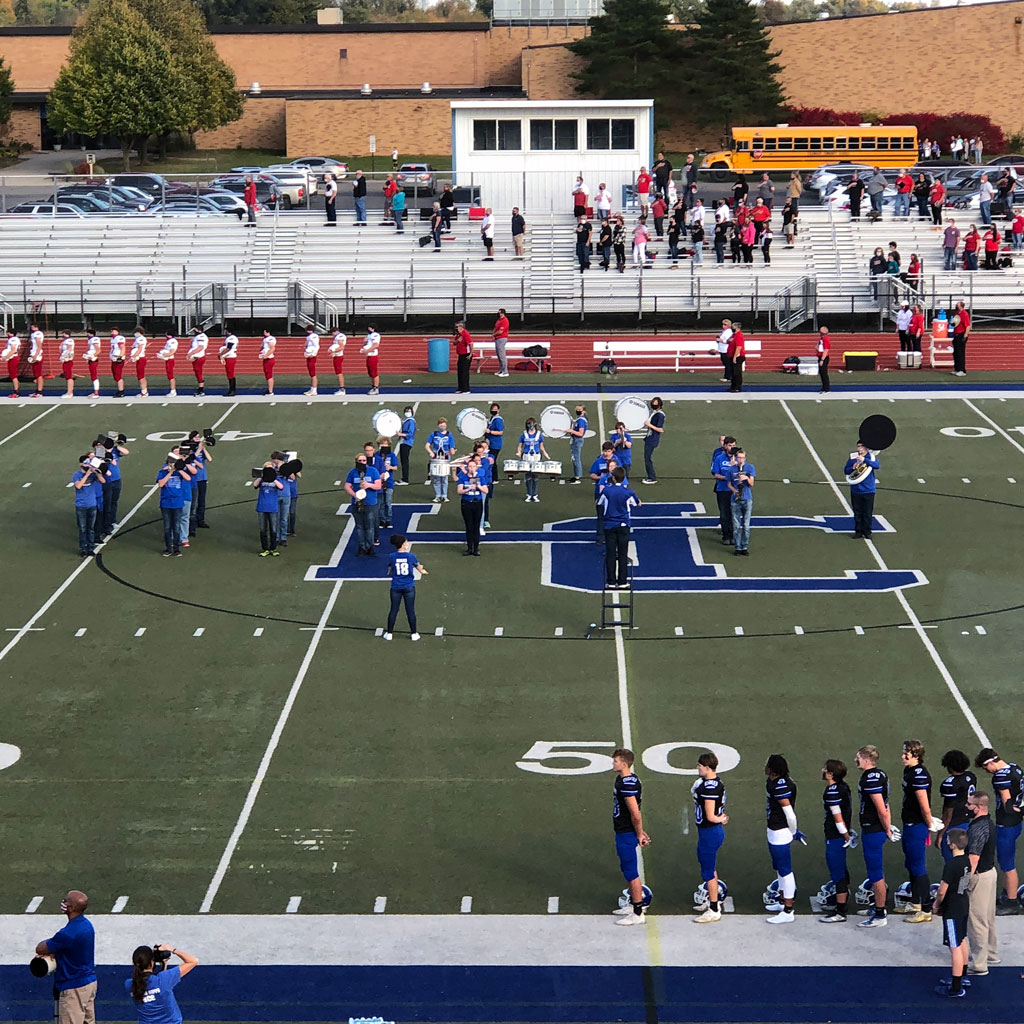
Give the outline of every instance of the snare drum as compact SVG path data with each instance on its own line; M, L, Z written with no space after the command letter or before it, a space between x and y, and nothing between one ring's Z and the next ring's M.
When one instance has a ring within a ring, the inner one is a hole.
M459 412L456 419L456 427L461 434L471 440L477 440L483 437L487 428L488 420L482 411L471 406Z
M451 460L438 458L430 460L430 473L431 477L439 478L447 477L451 467Z
M627 396L617 402L614 410L615 422L621 421L629 432L636 432L641 430L650 416L650 409L644 400L635 396Z
M511 476L516 473L525 472L529 464L517 459L505 459L503 463L503 471Z
M378 437L396 437L401 430L402 421L398 413L389 409L380 409L372 416L372 425Z
M561 476L561 462L550 460L540 462L536 471L548 475L552 475Z
M541 412L540 419L540 427L543 434L555 438L562 438L566 436L573 423L573 418L568 409L562 405L550 405Z

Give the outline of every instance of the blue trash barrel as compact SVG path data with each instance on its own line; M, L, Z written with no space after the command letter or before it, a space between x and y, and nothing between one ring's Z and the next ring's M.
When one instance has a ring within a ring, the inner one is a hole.
M449 338L436 338L428 338L428 371L434 373L447 373L450 368L450 357L451 343Z

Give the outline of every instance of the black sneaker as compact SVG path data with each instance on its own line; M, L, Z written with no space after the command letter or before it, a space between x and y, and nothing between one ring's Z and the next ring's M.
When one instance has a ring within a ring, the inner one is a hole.
M162 557L171 557L173 553L169 550L167 550L162 553Z

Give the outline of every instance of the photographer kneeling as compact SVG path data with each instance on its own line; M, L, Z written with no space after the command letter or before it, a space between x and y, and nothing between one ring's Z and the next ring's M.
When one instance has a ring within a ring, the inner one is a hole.
M152 947L143 945L136 948L133 954L133 973L131 978L125 980L125 989L134 1001L139 1024L181 1024L182 1016L173 993L175 987L199 962L197 958L180 949L170 949L159 943ZM173 967L166 967L167 962L172 954L180 958L183 963Z

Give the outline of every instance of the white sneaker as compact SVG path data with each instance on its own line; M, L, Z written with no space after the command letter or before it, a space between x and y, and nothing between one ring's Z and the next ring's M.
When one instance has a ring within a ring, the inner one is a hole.
M177 397L177 393L176 390L172 390L168 392L168 397Z
M632 907L629 907L630 913L618 918L615 923L618 926L625 926L644 925L646 922L646 911L638 915L634 913Z
M693 905L693 910L698 914L702 914L710 909L710 902L706 900L701 903Z
M720 921L722 916L721 911L714 911L709 908L705 912L695 919L695 923L702 924L714 923Z
M622 917L628 914L631 915L633 911L632 905L627 903L626 907L619 907L612 911L613 916Z
M778 913L784 909L784 905L780 903L771 903L765 905L765 912L769 914L769 915Z
M368 394L372 396L375 395L379 395L379 389L377 388L370 388L368 392Z
M873 927L886 927L888 922L888 917L880 917L874 914L857 923L858 927L862 927L866 928Z
M384 640L389 641L393 640L393 634L389 632L384 632L382 635Z
M529 503L532 501L532 497L528 495L524 500L525 503Z
M416 641L420 641L421 637L419 633L415 633L411 634L411 640L415 642Z
M793 923L795 920L795 914L793 910L788 910L782 909L776 914L766 919L768 924L782 924Z
M511 375L507 372L500 372L496 374L495 375L495 376L505 378L509 377Z
M346 389L337 389L334 393L334 395L339 396L343 396L347 394Z
M317 389L310 389L304 392L304 396L310 397L311 396L317 396Z

